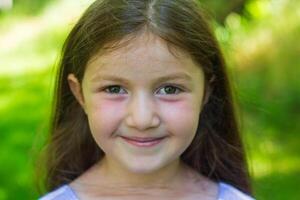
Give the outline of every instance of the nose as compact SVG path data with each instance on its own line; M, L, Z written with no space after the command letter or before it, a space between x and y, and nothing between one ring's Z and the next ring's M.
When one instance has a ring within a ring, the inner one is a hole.
M146 129L155 127L159 126L160 122L159 116L157 115L158 111L155 104L155 100L145 94L141 93L136 95L131 98L128 107L128 114L126 118L126 122L127 126L140 130L146 130Z

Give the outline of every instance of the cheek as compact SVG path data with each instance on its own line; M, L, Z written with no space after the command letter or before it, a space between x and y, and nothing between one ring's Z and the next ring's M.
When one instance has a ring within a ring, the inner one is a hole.
M172 134L176 134L177 136L184 137L189 136L193 137L196 131L198 124L200 109L195 103L191 103L190 101L182 101L178 102L174 102L171 104L166 104L162 105L161 109L163 117L163 119L165 122L168 129Z
M88 107L87 115L88 114L90 128L93 135L98 138L105 137L112 137L121 122L123 116L124 110L124 104L117 102L103 100L95 99L96 100L92 100Z

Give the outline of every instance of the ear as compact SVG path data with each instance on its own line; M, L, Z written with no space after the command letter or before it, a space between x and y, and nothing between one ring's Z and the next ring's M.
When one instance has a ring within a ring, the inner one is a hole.
M205 89L205 93L204 95L202 107L207 103L211 94L213 89L212 88L211 83L215 80L215 76L213 76L206 84Z
M72 72L71 74L69 74L67 78L69 85L70 88L73 94L78 102L82 107L85 111L85 106L84 99L81 87L81 85L78 80Z
M211 90L210 86L208 86L210 85L206 86L205 93L203 100L203 107L208 101L210 96Z

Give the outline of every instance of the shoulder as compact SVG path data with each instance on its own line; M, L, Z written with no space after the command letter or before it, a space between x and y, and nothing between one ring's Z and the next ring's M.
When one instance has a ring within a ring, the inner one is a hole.
M78 200L78 199L72 190L68 185L64 185L47 194L39 198L39 200Z
M218 200L253 200L255 199L246 194L234 187L226 183L222 182L220 182L219 185L219 191Z

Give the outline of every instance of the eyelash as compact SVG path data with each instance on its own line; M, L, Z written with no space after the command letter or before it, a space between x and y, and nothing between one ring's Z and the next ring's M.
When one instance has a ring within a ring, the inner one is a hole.
M170 87L175 88L177 92L170 94L164 94L167 95L175 95L183 92L184 90L174 85L171 84L167 84L159 88L159 90L163 88ZM103 91L110 94L115 95L120 94L122 93L115 93L107 91L109 89L114 88L112 87L117 87L122 88L121 86L117 85L110 85L105 87L100 91Z

